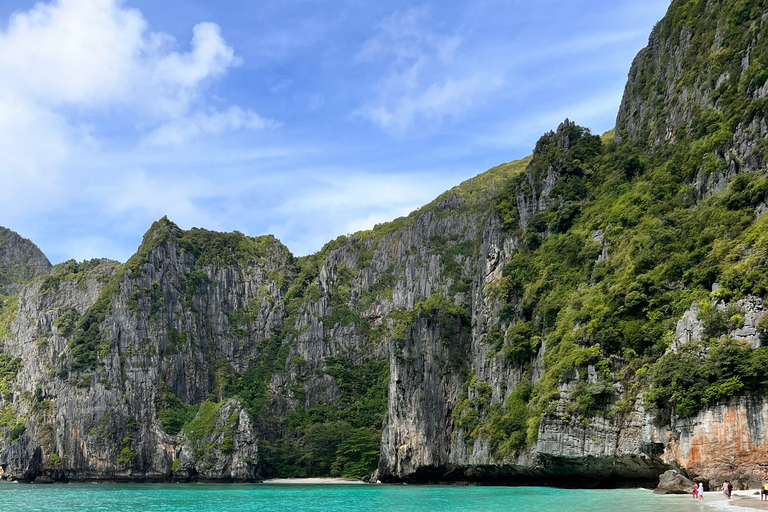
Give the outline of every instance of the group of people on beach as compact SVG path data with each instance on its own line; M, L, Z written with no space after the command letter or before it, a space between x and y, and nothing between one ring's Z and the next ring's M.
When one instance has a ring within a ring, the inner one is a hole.
M694 499L703 500L704 496L704 487L701 481L698 485L694 485L692 495ZM723 484L722 490L724 495L726 499L730 499L732 494L733 488L733 484L727 479ZM768 480L764 479L763 489L768 489L766 482L768 482ZM763 491L764 493L768 491Z
M768 501L768 474L761 480L761 489L760 493L761 501ZM704 494L704 487L701 481L698 485L694 485L692 495L694 499L703 500ZM728 480L726 480L723 485L723 493L726 499L731 499L733 488L733 484Z

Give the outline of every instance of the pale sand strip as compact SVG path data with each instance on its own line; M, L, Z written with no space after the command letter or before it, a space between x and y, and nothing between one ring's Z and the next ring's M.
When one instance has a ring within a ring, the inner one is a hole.
M316 478L283 478L269 479L262 482L265 484L299 484L303 485L328 484L334 485L345 484L362 484L362 480L350 478L314 477Z
M760 501L760 494L755 494L758 490L753 489L751 490L744 490L734 491L730 500L726 500L721 491L707 491L704 495L704 500L695 500L701 503L708 505L720 510L726 510L743 511L754 510L759 511L764 510L768 510L768 501ZM682 500L682 499L693 500L692 495L668 495L670 498Z

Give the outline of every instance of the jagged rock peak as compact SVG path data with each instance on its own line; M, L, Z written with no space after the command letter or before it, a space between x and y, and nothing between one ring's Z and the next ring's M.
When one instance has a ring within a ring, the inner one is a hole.
M51 263L39 248L31 241L22 237L17 233L5 227L0 227L0 293L6 291L8 286L20 283L45 273L51 268Z
M559 124L558 128L557 129L557 134L560 135L567 129L573 127L577 126L576 125L575 121L571 121L567 118L566 118L563 123Z
M765 29L768 20L762 0L747 0L736 2L725 0L703 0L689 1L675 0L650 35L647 47L641 50L633 61L617 118L615 132L617 141L625 140L636 141L653 147L677 142L684 138L705 140L704 145L726 162L729 171L735 173L744 168L749 171L763 167L763 152L756 148L757 143L768 135L768 120L763 104L768 95L768 77L762 64L768 56L768 36Z
M215 259L220 263L233 263L237 261L244 263L261 259L268 256L279 256L280 259L291 258L292 254L274 235L265 235L254 237L247 236L238 231L226 232L220 232L199 228L183 229L165 216L153 223L145 234L137 252L130 260L134 262L145 260L148 252L166 242L171 241L196 257L207 256L208 260Z
M537 143L534 153L534 158L538 155L545 153L554 144L558 149L569 150L575 141L585 135L590 133L589 129L579 126L573 121L566 118L564 122L560 123L555 131L550 131L542 136Z

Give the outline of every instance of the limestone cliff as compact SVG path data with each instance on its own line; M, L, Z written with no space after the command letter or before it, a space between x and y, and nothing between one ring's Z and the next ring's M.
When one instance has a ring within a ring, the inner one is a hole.
M6 228L0 227L0 293L8 293L10 287L24 282L47 271L52 265L36 245L27 239L23 238L16 233Z
M275 237L181 229L165 217L152 225L130 261L70 261L48 268L46 258L9 231L0 240L0 267L17 277L0 298L0 477L31 480L42 474L57 480L167 480L252 481L268 476L363 475L376 471L381 481L464 481L604 486L651 483L671 467L715 485L726 477L751 486L766 458L766 332L768 185L761 154L763 85L758 83L766 8L759 2L699 1L674 3L633 65L617 124L617 141L604 140L568 120L539 139L531 157L494 168L458 186L408 216L328 243L318 254L296 258Z
M699 146L691 150L709 155L695 171L694 183L697 191L703 194L712 189L722 190L731 178L740 172L764 169L766 149L765 139L768 134L768 119L764 105L768 94L768 76L765 71L767 55L765 4L759 0L734 2L674 0L665 19L657 24L649 38L648 46L640 52L634 60L616 122L616 136L618 140L638 141L656 146L699 138Z

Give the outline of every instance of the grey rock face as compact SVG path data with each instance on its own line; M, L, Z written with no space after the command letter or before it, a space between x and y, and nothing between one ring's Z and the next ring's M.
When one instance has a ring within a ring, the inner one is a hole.
M205 435L205 446L223 446L211 453L189 444L189 435L169 436L160 424L158 406L162 393L169 392L186 404L199 404L210 398L220 401L211 378L214 365L226 360L232 368L245 368L247 358L259 357L258 341L270 336L282 320L281 306L274 305L283 292L265 274L283 270L290 253L273 244L274 252L259 267L211 266L202 271L193 268L196 259L175 243L159 243L145 252L145 263L131 266L105 262L71 282L66 275L44 289L39 282L20 289L17 314L3 343L3 351L22 362L10 393L0 405L14 412L26 428L18 440L4 438L0 463L7 478L26 478L42 473L69 480L166 480L172 478L176 458L184 460L179 479L252 480L257 479L257 436L251 418L235 400L220 404L218 414L230 422L224 429L221 418L212 428L215 434ZM74 350L82 333L82 318L92 312L98 300L107 304L99 329L96 363L86 363ZM233 327L232 323L241 317L246 325Z
M206 481L253 481L257 479L258 446L252 419L238 401L231 399L219 406L211 405L216 408L210 431L194 441L188 441L181 447L173 470L175 478L182 480L199 479ZM200 412L195 421L204 421Z
M766 16L735 26L726 18L726 1L708 1L702 11L696 13L697 23L676 21L674 16L668 16L658 24L650 36L647 47L638 54L632 64L616 123L616 140L624 139L645 142L652 146L672 144L683 134L691 134L700 127L702 122L698 115L702 112L724 113L723 92L729 87L743 87L749 100L765 98L768 91L768 83L758 83L752 78L755 44L766 27ZM713 154L725 164L717 169L700 169L692 184L699 197L704 197L725 187L729 180L739 173L763 169L765 162L760 143L768 133L768 120L764 114L759 114L739 122L734 131L713 150ZM740 70L722 63L695 74L691 73L690 62L712 62L725 51L743 55ZM755 34L754 38L729 36L727 45L723 46L724 34L730 28ZM704 20L719 28L706 34L692 32L706 25ZM703 43L701 37L714 38L714 44ZM671 9L680 7L674 4Z
M26 281L48 271L51 266L50 262L35 244L12 231L0 226L0 293L9 293L9 287Z
M691 480L686 477L675 470L668 470L659 477L659 484L654 491L655 494L690 494L696 484Z
M731 303L716 300L712 306L723 312L734 306L741 314L743 321L741 326L736 327L724 335L737 340L745 340L755 349L762 346L762 336L758 328L759 323L768 313L768 309L761 298L754 296L748 296ZM705 336L705 323L699 316L700 312L698 304L693 304L684 314L677 324L675 332L675 338L671 347L671 351L675 351L681 346L687 343L701 341Z
M298 408L339 401L342 393L326 370L328 358L340 358L352 366L371 360L389 361L389 380L378 476L383 481L466 480L511 481L552 481L569 476L592 486L616 478L652 480L665 468L657 455L639 440L641 418L626 426L595 418L587 427L552 415L542 421L537 444L514 455L500 455L488 439L456 424L455 411L460 401L486 395L478 415L504 404L524 377L524 369L490 347L514 325L515 313L502 317L499 301L490 292L518 247L518 240L503 229L499 217L464 207L465 198L450 194L377 241L353 235L325 251L307 293L295 300L286 300L296 277L290 253L276 241L263 241L265 254L256 261L209 262L185 241L186 234L170 223L158 223L147 235L136 256L123 266L105 262L85 276L65 277L44 289L40 282L22 288L17 313L3 351L23 362L4 407L12 407L27 429L21 439L4 441L0 465L8 478L31 478L41 474L68 480L252 480L260 478L258 444L263 435L279 436L267 418L251 417L240 402L225 399L220 372L247 372L266 357L277 357L267 387L269 413L279 420ZM550 205L550 194L559 179L555 169L550 169L541 183L516 199L521 222ZM197 417L175 436L165 431L161 417L167 395L198 408ZM349 290L344 304L363 310L358 324L341 321L332 313L340 307L337 289ZM89 352L77 352L87 339L83 322L96 312L97 339ZM550 142L567 149L569 120L550 135ZM543 375L544 344L531 362L532 380ZM266 342L281 338L282 350L270 356ZM380 340L372 341L365 331L379 328ZM68 328L67 316L75 319L75 328Z

